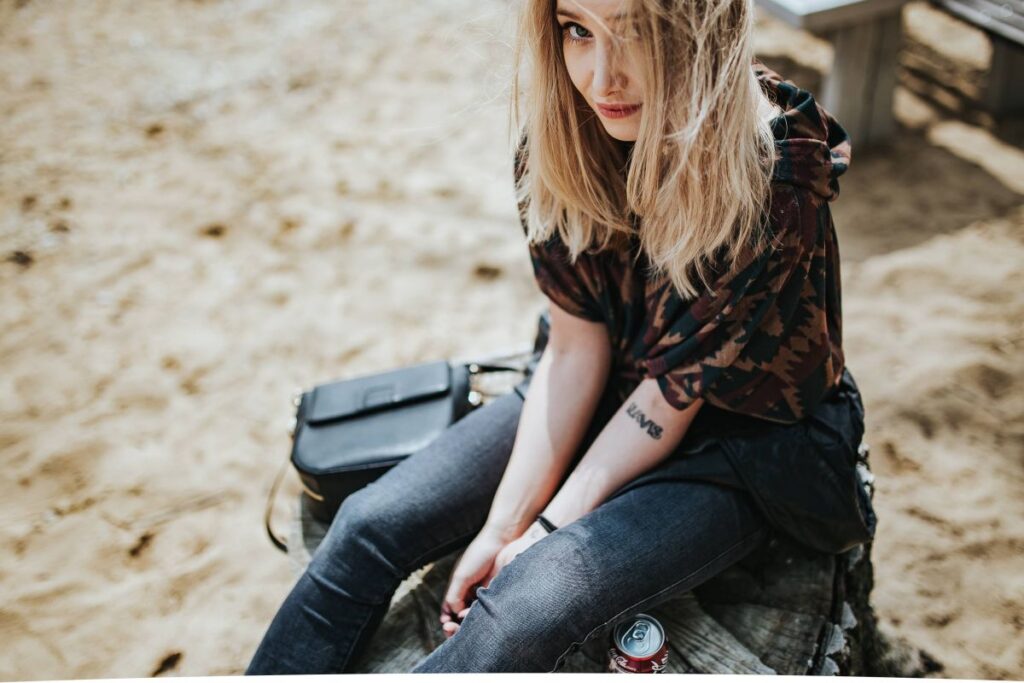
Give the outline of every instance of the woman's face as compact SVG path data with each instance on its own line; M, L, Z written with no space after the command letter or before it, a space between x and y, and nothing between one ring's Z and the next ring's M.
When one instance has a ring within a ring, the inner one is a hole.
M563 53L569 76L575 87L594 111L606 130L613 138L623 141L633 141L637 139L642 108L642 83L640 82L635 40L629 33L624 20L619 14L622 4L621 0L557 0L555 11L558 24L561 28Z

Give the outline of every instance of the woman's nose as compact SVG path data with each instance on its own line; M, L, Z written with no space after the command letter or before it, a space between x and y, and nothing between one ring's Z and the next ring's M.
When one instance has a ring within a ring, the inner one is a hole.
M594 53L595 60L592 86L595 96L604 97L613 92L620 86L621 74L618 73L615 56L610 48L599 45Z

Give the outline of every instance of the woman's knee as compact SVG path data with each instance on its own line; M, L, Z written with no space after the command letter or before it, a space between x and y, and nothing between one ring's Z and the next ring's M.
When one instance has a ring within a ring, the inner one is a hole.
M344 499L335 516L318 550L340 544L351 544L355 539L364 538L372 535L373 529L383 522L383 516L381 508L374 496L370 494L368 487L364 487L349 495Z
M355 591L363 587L370 588L383 573L389 579L386 583L400 582L408 574L400 567L400 558L395 557L392 540L396 533L389 516L379 498L372 495L368 487L364 487L345 498L321 543L313 554L307 571L314 580L321 579L324 584L331 585L343 581Z
M477 599L470 610L479 620L486 621L489 636L505 646L497 649L509 652L531 651L538 654L560 653L574 641L582 638L591 628L595 619L600 619L601 595L593 579L593 568L588 566L576 535L568 527L546 537L518 555L495 576L489 586L478 590Z

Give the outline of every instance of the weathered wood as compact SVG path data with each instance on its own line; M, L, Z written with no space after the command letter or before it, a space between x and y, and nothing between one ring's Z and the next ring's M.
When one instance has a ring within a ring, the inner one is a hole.
M772 14L793 26L819 34L831 42L835 52L830 72L825 76L820 101L848 132L854 145L870 145L886 140L894 134L896 125L892 106L902 29L901 10L903 0L758 0L759 5Z
M859 24L897 13L906 0L757 0L757 4L769 12L792 26L816 33L826 33L836 29Z
M985 107L994 114L1001 115L1024 111L1024 48L999 35L991 35L993 52L991 66L984 92L983 101Z
M992 34L1000 36L1004 39L1019 46L1024 46L1024 0L933 0L940 6L956 16Z
M833 114L850 135L853 144L870 144L887 139L895 130L895 121L892 108L896 75L897 57L901 36L901 15L897 13L874 18L866 22L832 30L826 36L834 46L834 57L831 70L824 82L821 101L824 107Z
M765 665L770 666L780 675L801 675L806 673L811 665L818 646L816 639L827 622L825 615L808 615L793 611L751 604L725 606L709 605L709 612L729 631L737 635L747 647L760 656Z
M1024 71L1024 0L932 0L938 5L955 16L984 30L992 42L992 56L990 69L982 92L981 103L990 112L998 116L1024 111L1024 88L1021 75Z
M724 625L704 611L693 592L687 592L651 611L663 624L668 634L676 665L685 665L685 671L719 674L774 674L778 672L766 664L728 629ZM673 661L668 668L672 673Z

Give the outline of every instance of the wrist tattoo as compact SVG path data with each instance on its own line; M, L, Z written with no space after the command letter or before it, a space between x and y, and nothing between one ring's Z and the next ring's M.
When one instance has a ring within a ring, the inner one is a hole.
M662 434L663 428L652 419L646 417L644 414L634 402L631 402L626 411L628 415L636 421L641 427L645 429L650 436L655 439L660 439Z

